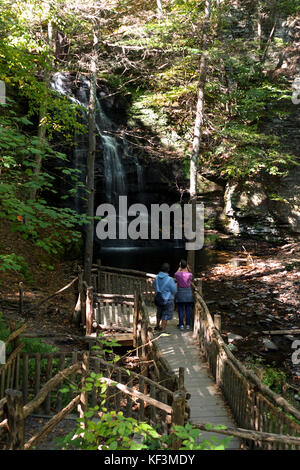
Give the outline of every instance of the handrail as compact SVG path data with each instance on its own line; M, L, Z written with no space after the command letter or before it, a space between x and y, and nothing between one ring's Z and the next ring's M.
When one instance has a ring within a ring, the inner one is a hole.
M109 385L113 385L120 390L126 394L130 395L151 405L164 411L168 414L172 414L172 407L152 398L151 397L131 388L126 386L106 377L100 377L100 382L106 383Z
M22 392L10 389L6 391L6 398L1 401L1 409L6 405L7 418L0 422L0 431L9 430L9 449L22 449L26 450L30 449L49 433L77 404L80 404L82 414L87 407L87 398L86 391L82 392L74 398L46 424L42 428L39 432L24 444L24 421L47 397L49 393L68 377L78 373L82 373L82 385L84 390L85 379L89 370L88 358L92 359L94 357L84 353L83 360L74 364L69 367L58 372L53 378L48 381L31 401L23 406ZM166 397L171 394L173 405L171 406L153 397L134 389L129 386L105 376L99 377L100 382L105 383L109 386L114 386L123 393L138 401L160 410L169 415L168 422L176 424L172 419L174 406L178 405L176 397L171 391L152 381L146 377L142 377L138 374L130 372L132 379L129 384L133 383L133 378L136 377L142 378L150 387L155 386L159 392L164 392ZM109 363L98 357L100 364L112 368L117 372L126 370Z
M196 290L195 292L196 300L200 303L206 314L209 327L212 331L212 334L214 334L220 346L224 351L226 355L231 361L237 367L240 372L248 381L253 383L257 389L261 391L265 395L266 395L278 406L279 406L298 420L300 420L300 411L298 410L286 400L281 396L272 391L269 387L265 386L261 381L254 373L250 371L235 357L226 344L223 339L220 333L216 328L210 313L206 304L204 300Z
M38 408L45 399L50 391L51 391L61 382L67 377L75 373L78 373L81 369L81 362L77 362L79 363L74 364L66 369L60 371L51 379L46 383L38 393L35 398L25 405L23 410L24 412L24 419L30 414L37 408Z
M172 397L173 397L173 392L169 389L156 382L155 382L149 378L144 376L142 376L145 382L148 384L154 385L159 391L163 392ZM105 366L112 369L114 371L118 371L126 373L127 369L121 367L114 364L109 363L103 359L101 357L100 359L100 363ZM141 377L141 374L139 374L133 371L130 371L130 376L137 378Z
M216 432L220 434L237 437L246 440L251 440L255 441L260 440L271 443L284 443L290 445L296 445L300 446L300 438L292 436L270 433L263 432L239 428L224 427L215 431L207 427L212 425L209 423L199 423L195 420L191 420L190 423L191 424L198 429L208 432Z
M50 433L53 428L72 411L74 407L80 403L80 397L81 399L80 393L62 410L57 414L48 422L46 423L38 433L27 441L24 446L24 450L29 450L39 442Z
M219 324L214 322L207 306L198 289L194 284L195 311L194 328L194 335L197 339L208 361L210 369L218 385L221 389L237 423L242 428L247 428L249 434L260 433L255 440L245 435L244 439L254 442L254 447L271 449L279 447L285 449L291 446L300 448L298 441L288 442L279 437L285 433L291 437L300 436L300 411L282 397L271 390L251 371L246 368L234 355L225 343L218 328ZM264 439L264 433L277 435L279 439Z
M5 346L6 346L12 341L21 335L21 334L26 328L26 324L24 324L16 330L11 333L5 341Z
M155 278L156 275L152 273L149 273L137 270L130 269L124 268L120 268L109 266L108 266L93 264L92 267L92 272L94 272L98 270L106 271L110 271L122 274L129 273L127 274L133 275L147 277L151 278Z

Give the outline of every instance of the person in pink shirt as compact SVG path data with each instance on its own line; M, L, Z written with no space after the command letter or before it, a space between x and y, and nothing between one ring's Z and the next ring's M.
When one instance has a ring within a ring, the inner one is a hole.
M184 330L184 315L186 322L186 329L189 330L191 322L191 308L194 301L192 292L191 287L191 282L193 278L193 274L191 273L186 261L187 260L180 260L179 268L175 274L175 279L177 282L177 286L176 303L178 308L179 320L179 326L180 330Z

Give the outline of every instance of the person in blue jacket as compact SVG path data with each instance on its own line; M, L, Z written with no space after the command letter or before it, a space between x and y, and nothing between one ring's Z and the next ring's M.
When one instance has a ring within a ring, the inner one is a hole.
M155 278L154 281L155 293L160 292L163 299L164 303L163 305L157 306L157 323L155 329L158 330L160 329L160 321L161 323L161 328L162 332L166 332L167 321L173 319L174 309L174 297L177 291L177 287L175 282L169 275L170 266L168 263L164 263L161 268L161 270Z

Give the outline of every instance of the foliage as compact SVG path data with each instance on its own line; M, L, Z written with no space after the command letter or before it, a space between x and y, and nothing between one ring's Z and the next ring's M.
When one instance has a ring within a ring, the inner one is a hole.
M176 438L182 440L182 444L179 450L224 450L228 447L231 437L227 437L221 440L212 435L210 439L199 440L200 430L188 423L184 426L174 426L172 434L168 435L159 435L156 430L145 422L139 422L133 418L126 418L120 410L120 412L112 411L104 413L97 419L91 419L99 408L97 407L85 413L85 418L78 419L78 428L63 438L57 440L58 445L64 449L97 450L166 450L170 448L172 439ZM224 426L211 426L207 429L216 431L227 428ZM84 421L86 421L86 428L83 430L81 426Z
M45 343L42 339L38 338L22 338L22 342L24 343L24 348L23 346L22 352L31 353L52 353L58 350L57 348ZM3 318L2 312L0 312L0 340L5 341L10 335L11 331L7 323ZM29 362L29 371L31 366L33 373L33 361L32 364L30 359ZM10 352L12 346L9 344L7 352ZM46 366L46 360L42 360L42 365ZM16 328L19 326L17 324ZM22 368L21 371L22 373Z
M182 439L182 446L179 448L182 450L225 450L228 446L232 438L230 436L223 439L220 439L214 436L211 436L210 439L204 439L200 441L201 431L191 424L188 423L184 426L174 426L174 432L176 437ZM220 426L214 426L210 424L207 424L206 429L209 431L215 431L222 430L226 429L226 426L218 425Z
M22 342L24 342L24 347L23 352L30 353L35 353L48 354L56 352L58 348L50 345L44 342L42 339L38 338L24 338L23 337Z
M23 130L22 126L31 127L31 122L26 118L17 117L11 103L4 107L5 115L0 116L0 168L2 176L2 183L0 187L0 217L11 223L11 230L19 232L24 239L28 239L33 243L50 253L56 253L63 248L63 243L76 242L80 237L80 233L77 228L88 221L84 216L80 216L74 211L68 208L50 207L43 195L44 191L56 193L54 176L42 171L37 178L33 179L32 175L36 164L34 158L39 153L43 159L54 159L66 162L66 155L55 151L47 144L41 149L39 140ZM1 270L8 269L24 272L25 266L20 256L16 254L1 256ZM74 187L76 190L77 177L71 169L62 169L63 174L74 182ZM35 201L29 199L30 190L34 187L39 190L39 195Z
M103 374L93 372L87 377L85 387L82 391L90 391L95 387L97 391L98 403L100 399L100 404L95 407L90 407L83 417L77 419L77 428L62 439L57 439L57 443L60 448L67 449L94 450L121 450L164 449L170 448L173 438L182 440L182 450L224 450L230 442L231 437L220 440L212 436L210 440L199 441L200 431L188 423L184 426L174 426L171 435L160 435L155 428L144 422L140 422L131 417L125 417L122 411L117 412L108 410L106 405L108 384L102 381ZM121 358L113 353L113 347L119 345L113 340L106 340L101 333L98 337L98 345L93 348L100 350L102 355L106 353L112 356L111 363L117 362ZM71 389L76 392L76 387L73 383L59 390L66 395ZM219 430L227 428L224 426L214 427L208 424L207 429ZM113 382L110 386L116 385Z
M255 34L247 33L234 37L232 32L239 16L232 10L232 2L224 1L214 6L212 13L209 49L208 53L209 67L205 92L205 115L199 169L217 174L223 178L243 181L249 177L253 179L260 173L282 176L286 174L289 168L297 164L297 157L285 148L284 136L276 136L274 132L264 130L264 124L275 119L284 119L288 113L287 107L291 97L290 87L286 79L275 78L267 74L265 64L262 60L263 53L269 46L268 41L260 43ZM162 137L168 129L172 129L172 139L162 139L163 144L180 152L183 157L190 156L199 74L199 63L201 55L201 40L204 2L169 1L163 16L152 16L134 25L123 26L109 39L116 44L137 47L145 51L142 68L143 73L139 75L130 67L124 71L124 75L134 81L136 91L133 95L132 117L149 125ZM299 9L293 2L286 0L275 2L258 2L254 5L245 5L242 15L248 14L254 31L260 14L272 19L274 10L284 15L295 15ZM288 46L284 40L276 40L278 53ZM131 58L135 67L139 69L140 63L137 55Z
M262 382L268 387L276 393L281 395L283 386L287 383L287 378L285 373L280 369L273 364L273 365L268 364L264 364L264 360L260 358L253 360L253 359L248 363L249 367L255 370L260 370L262 378Z
M264 373L263 380L264 384L270 388L275 392L279 394L283 393L282 392L282 388L286 383L286 374L281 370L275 367L269 366L271 365L266 365L264 368Z
M117 88L116 93L132 94L131 124L140 129L140 121L156 135L155 148L158 143L165 158L164 148L176 151L182 162L183 172L190 157L198 87L204 19L204 1L171 0L163 3L163 11L158 16L156 0L147 2L124 0L115 0L109 5L104 1L79 1L74 4L60 0L47 1L29 0L25 2L3 0L0 13L0 77L7 85L8 105L2 105L0 111L0 167L2 182L0 189L0 217L11 224L11 228L36 245L53 254L62 253L66 245L77 244L81 236L79 228L90 221L64 206L63 200L54 206L48 202L57 192L57 179L71 190L62 198L74 197L83 186L80 182L80 174L72 169L67 157L56 149L57 137L64 140L66 147L72 145L74 134L87 131L82 124L80 107L51 89L49 78L53 72L68 71L86 73L94 25L98 25L101 32L98 76ZM276 136L272 129L266 130L265 124L286 117L291 95L290 85L286 78L278 78L268 73L264 57L270 46L269 33L273 25L265 24L261 38L256 34L259 18L264 18L264 23L271 23L280 15L298 15L299 9L297 2L286 0L246 2L238 13L230 0L213 3L209 34L207 81L205 91L205 112L199 163L199 169L226 179L244 181L265 173L284 177L291 166L297 165L297 157L286 146L285 136ZM0 257L1 268L22 272L22 262L17 251L10 257ZM53 30L53 37L60 35L67 44L66 56L60 57L49 34L49 25ZM286 39L275 38L274 43L278 56L287 46ZM234 32L246 17L251 25L248 31ZM37 137L38 123L44 126L46 134L45 142ZM30 201L29 196L35 189L38 198ZM40 158L42 162L41 172L36 163Z
M0 339L1 341L5 341L8 337L10 333L10 331L3 318L3 315L1 311L0 313Z
M32 277L29 272L28 268L28 264L24 260L23 256L12 253L13 254L4 255L0 255L0 271L13 271L20 272L28 282L32 282Z
M125 418L122 412L111 411L105 413L97 420L88 419L86 428L83 432L80 425L84 420L84 418L79 419L79 427L63 439L63 446L70 445L74 448L82 450L139 450L148 448L145 444L134 441L134 435L150 438L157 438L158 434L151 426L146 423L140 423L132 418ZM94 408L85 414L85 418L91 418L96 410ZM74 432L76 437L74 440Z
M7 92L6 103L0 106L0 168L2 183L0 187L0 217L9 223L12 231L20 232L21 236L51 254L62 253L66 245L76 242L81 238L80 227L90 221L67 207L59 207L49 204L49 198L57 193L57 177L69 188L72 198L83 185L79 180L80 172L72 169L66 156L53 148L53 139L60 135L70 145L73 141L74 132L80 133L86 131L79 118L81 111L75 104L51 91L49 84L43 78L53 67L53 57L52 44L47 39L47 23L58 29L62 32L70 26L74 16L62 9L64 2L57 0L42 4L36 0L29 0L25 2L12 2L4 0L1 5L0 18L1 33L0 38L0 79L6 83ZM16 246L14 254L0 256L1 270L12 270L19 271L28 279L24 263L19 254ZM36 122L43 106L44 112L42 124L45 128L47 139L42 141L37 135ZM37 197L31 201L32 190L37 192ZM42 170L39 169L39 158L42 162ZM50 165L52 171L44 171Z

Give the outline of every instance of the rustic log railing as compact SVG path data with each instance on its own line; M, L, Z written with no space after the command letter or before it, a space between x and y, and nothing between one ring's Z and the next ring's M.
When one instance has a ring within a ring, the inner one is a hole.
M20 357L20 369L21 383L20 390L22 391L24 404L33 399L51 378L60 371L72 366L82 360L83 353L76 352L74 353L53 353L49 354L27 353L22 353ZM159 383L155 382L148 377L144 376L107 362L100 357L89 355L89 370L98 373L102 373L108 378L126 385L129 387L134 383L135 388L146 393L152 393L154 398L166 404L172 405L173 396L173 392ZM64 405L69 401L74 398L75 394L71 389L67 394L62 395L59 391L64 385L68 385L68 381L64 384L60 384L50 390L41 407L37 410L38 414L50 415L52 413L61 411ZM97 402L97 391L94 387L88 397L89 402L92 406L96 406ZM108 402L111 404L111 409L121 409L120 400L115 401L115 399ZM79 388L79 378L74 377L70 377L74 385ZM129 416L133 416L131 408L125 407ZM139 410L139 415L145 413Z
M93 327L104 327L108 326L117 327L124 327L132 330L134 313L134 295L101 294L95 294L94 298Z
M168 433L172 425L179 424L185 417L180 416L180 409L177 395L168 389L146 377L110 363L99 357L91 356L86 351L82 356L82 360L78 361L59 371L43 385L36 389L33 397L27 402L23 392L6 388L5 396L0 402L0 431L9 431L7 449L11 450L30 449L49 434L56 425L62 420L78 405L81 417L90 405L94 407L102 402L103 397L99 397L99 392L95 386L91 392L72 392L75 396L68 396L67 403L63 405L57 394L57 390L61 388L66 380L74 382L74 377L78 377L78 390L85 385L85 380L89 372L101 373L100 382L108 384L105 406L108 410L122 411L126 417L134 417L140 421L145 421L157 427L159 432ZM56 413L42 429L25 444L25 431L24 420L42 407L43 403L46 412L50 412L48 401L52 392L57 396ZM46 355L30 356L35 358L36 365L35 369L41 371L40 362ZM47 371L49 371L49 361L54 360L54 356L52 353L47 359ZM60 361L59 365L63 367L65 361ZM41 382L35 373L35 377L41 386ZM73 355L72 360L79 359Z
M198 339L201 349L208 361L210 369L215 379L231 409L237 424L248 430L257 431L256 438L249 438L247 443L254 448L265 449L300 449L300 442L296 445L297 440L287 442L287 437L300 436L300 411L287 402L284 398L274 393L260 381L258 377L237 360L224 342L217 325L220 329L219 318L214 322L206 305L196 285L194 285L195 310L194 323L194 335ZM278 439L264 439L263 433L269 433L277 435Z
M154 291L153 282L155 275L150 273L129 269L125 269L103 266L100 263L96 265L93 265L92 272L92 283L95 292L106 294L133 295L137 291L142 293L146 303L153 301Z
M26 450L30 449L38 443L43 438L48 435L51 430L68 414L78 405L81 417L83 414L83 406L81 393L79 394L65 407L58 413L34 436L25 444L25 419L35 411L47 398L50 392L58 386L69 377L82 372L83 365L86 358L81 363L79 362L59 372L42 387L33 399L24 405L23 392L11 389L6 389L5 393L5 397L2 402L0 417L6 418L0 422L0 429L7 431L7 450Z
M125 415L147 420L151 423L162 423L162 431L167 432L172 422L170 415L171 406L177 406L177 412L172 411L173 422L182 406L181 397L189 398L184 388L182 369L178 378L162 355L153 335L148 316L148 304L153 301L153 275L132 270L125 270L98 265L93 267L93 286L87 286L82 280L82 276L79 271L78 280L79 296L75 311L80 314L82 324L86 326L86 334L99 326L104 329L114 327L132 330L134 345L137 349L141 363L141 374L134 373L107 363L102 358L90 357L89 369L103 373L103 379L108 385L107 399L110 409L122 410ZM202 350L206 356L212 373L231 409L237 424L243 428L228 429L221 432L245 439L249 447L264 449L300 449L300 417L300 412L281 397L274 393L259 380L257 376L247 369L235 358L222 339L219 318L213 320L202 297L201 286L196 282L194 289L195 299L194 334L198 339ZM70 355L61 353L49 355L39 354L20 354L19 348L5 366L6 374L0 368L1 388L2 396L7 388L19 388L26 407L29 399L33 400L53 377L53 373L66 367L70 368L78 362L80 354L74 353ZM75 407L79 399L72 391L68 397L69 403L65 405L66 399L57 389L57 386L48 391L43 403L45 413L56 412L53 423L58 422L60 412L64 416ZM97 391L95 387L88 395L80 395L83 409L88 403L97 404ZM3 411L8 402L0 396L0 421L3 416ZM179 421L186 421L190 410L185 406L185 412ZM8 418L0 423L0 431L8 425ZM206 429L205 423L193 423L201 429ZM19 400L13 396L12 403ZM112 381L118 385L112 387Z
M6 388L14 388L18 390L20 385L19 369L20 353L24 346L24 342L19 344L19 338L20 336L26 328L25 324L13 331L11 333L5 342L5 346L7 351L11 345L12 350L6 359L6 363L0 366L0 400L4 397L4 393Z
M115 310L115 305L108 306L109 299L105 299L105 295L109 295L111 304L118 304L117 308L126 310L126 304L124 301L124 296L133 296L136 291L142 293L146 303L151 303L154 298L153 280L155 276L154 274L146 273L140 271L103 266L100 263L92 267L92 285L89 286L84 282L82 268L78 268L78 295L73 314L73 321L79 325L80 323L86 330L86 334L90 336L97 324L105 326L109 324L114 324L114 320L120 319L124 320L124 315L118 314L116 319L113 318ZM128 328L131 312L126 311L125 316L129 317L126 322ZM122 302L119 301L122 297Z

